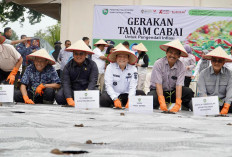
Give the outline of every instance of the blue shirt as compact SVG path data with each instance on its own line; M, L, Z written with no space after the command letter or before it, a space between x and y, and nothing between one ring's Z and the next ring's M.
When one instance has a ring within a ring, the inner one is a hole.
M56 71L51 65L47 65L43 70L42 72L37 71L35 66L34 64L30 64L26 69L21 80L21 83L27 86L28 90L35 91L38 85L42 84L40 83L48 84L55 83L60 84L61 82Z
M40 48L41 47L32 45L31 47L30 45L31 50L36 50L36 51L40 49Z
M26 62L26 56L30 54L31 54L32 51L31 51L30 47L28 48L27 49L24 43L21 43L16 46L16 50L20 53L23 59L23 61L22 66L26 66L27 65Z

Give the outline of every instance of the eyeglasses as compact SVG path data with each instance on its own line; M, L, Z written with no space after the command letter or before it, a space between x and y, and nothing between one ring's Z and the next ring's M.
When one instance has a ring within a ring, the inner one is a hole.
M212 58L212 62L217 63L215 62L222 63L224 62L224 59L218 59Z
M84 56L85 54L85 52L79 52L81 53L74 52L75 57L76 56L80 55L78 56Z
M72 45L70 44L65 44L68 45Z
M180 56L181 52L177 51L179 52L175 52L170 50L166 52L175 56Z

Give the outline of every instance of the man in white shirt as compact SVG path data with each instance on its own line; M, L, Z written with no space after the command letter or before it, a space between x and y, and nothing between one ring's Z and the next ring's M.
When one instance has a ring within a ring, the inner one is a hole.
M104 77L105 67L106 63L105 65L105 60L107 60L107 58L105 56L105 47L107 47L108 46L106 42L105 41L101 39L102 40L100 40L93 45L97 47L93 50L94 54L92 55L92 59L97 65L99 73L98 76L98 80L97 85L99 85L100 92L102 93L103 88L104 84Z
M13 85L14 83L17 79L16 74L17 76L19 75L18 72L19 68L21 65L23 61L23 59L17 50L11 45L7 44L3 44L5 40L5 38L4 36L0 36L0 84L2 81L5 85L6 84L8 83Z
M137 70L135 66L133 66L137 61L137 57L129 50L122 46L113 52L108 56L108 60L112 63L107 66L105 74L105 83L106 91L102 93L102 94L100 98L100 106L103 107L110 107L114 106L116 108L122 108L124 105L126 109L127 108L129 107L129 96L140 95L144 95L146 94L142 91L136 91L136 88L138 79L138 75Z

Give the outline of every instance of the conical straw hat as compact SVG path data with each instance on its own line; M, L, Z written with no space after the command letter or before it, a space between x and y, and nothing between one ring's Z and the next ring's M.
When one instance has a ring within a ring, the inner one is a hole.
M134 53L123 46L120 47L108 55L108 59L109 61L114 63L115 61L116 63L116 56L120 54L128 54L129 56L129 62L127 63L131 64L135 64L136 63L138 59L134 54Z
M166 50L170 47L177 49L181 51L181 56L184 57L188 57L188 55L186 51L183 46L179 40L180 39L175 39L177 40L174 40L165 44L161 45L160 44L160 49L161 49L166 52L168 51Z
M94 46L96 47L98 45L105 45L105 47L109 45L102 39L101 39L95 43Z
M6 38L4 36L0 36L0 44L3 44Z
M30 54L31 55L27 55L26 58L27 59L34 61L35 59L35 57L43 58L48 60L48 64L54 65L55 63L54 59L53 59L45 49L41 49L36 51L35 52Z
M218 46L220 47L218 47L207 54L208 55L203 56L204 59L211 60L213 56L214 57L221 58L225 59L225 62L232 62L232 60L229 56L222 48L223 47Z
M115 50L123 46L124 47L122 43L120 43L114 47L113 50Z
M72 51L70 52L77 51L83 51L87 53L88 54L95 54L93 52L86 44L83 40L79 40L77 41L69 47L66 49L64 50L68 51Z
M134 47L135 51L136 50L147 52L148 51L146 47L141 43L135 46Z

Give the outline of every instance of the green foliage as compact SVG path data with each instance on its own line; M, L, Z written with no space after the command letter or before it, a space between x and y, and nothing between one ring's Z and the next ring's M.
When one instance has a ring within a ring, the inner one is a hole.
M4 2L0 3L0 22L5 26L10 22L20 21L21 26L25 20L24 13L25 12L27 11L28 15L28 17L25 17L29 19L30 24L34 24L40 22L43 15L42 14L30 9L28 9L24 7L14 3L10 2L11 3L6 3L5 0L2 1Z
M47 29L43 31L44 30L40 30L35 33L34 36L37 37L41 38L45 40L51 45L53 46L55 42L60 40L60 22L59 22L55 25L47 27Z
M12 32L11 40L18 40L19 38L15 31L13 29Z

